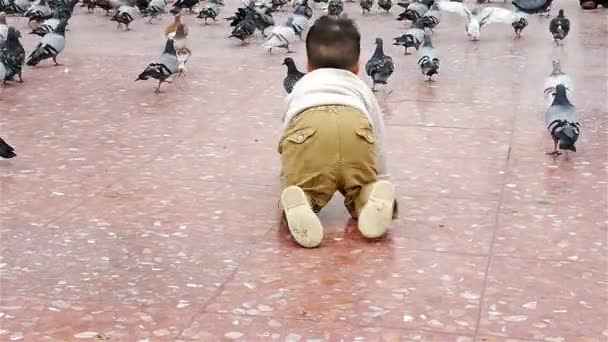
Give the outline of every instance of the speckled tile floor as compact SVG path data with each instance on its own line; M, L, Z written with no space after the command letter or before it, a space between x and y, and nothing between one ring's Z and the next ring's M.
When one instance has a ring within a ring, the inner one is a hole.
M133 82L137 74L162 51L161 31L170 18L155 26L136 20L130 32L117 32L106 16L78 10L67 33L67 47L60 59L64 67L43 66L25 71L26 83L11 85L0 95L0 135L16 147L18 158L0 161L0 341L75 341L80 340L145 341L509 341L608 341L608 38L608 9L582 12L575 1L559 0L574 26L563 48L551 46L547 19L533 16L522 40L514 40L510 26L489 26L478 43L467 41L460 18L445 16L434 37L443 62L437 83L425 84L413 56L403 56L402 49L387 44L386 51L395 59L397 70L391 82L392 95L378 94L386 118L392 174L399 191L401 216L385 239L372 242L363 240L337 198L321 214L327 233L321 249L307 250L296 247L280 222L277 208L279 160L276 147L284 101L282 51L270 55L255 44L243 48L228 39L225 21L204 27L187 15L193 53L187 77L165 86L166 93L155 96L152 83ZM578 153L556 159L543 155L552 145L543 124L543 82L556 56L577 84L572 100L579 109L583 130ZM360 16L354 3L346 11L357 20L363 33L364 62L371 55L375 36L391 39L404 29L391 15ZM304 64L304 45L297 42L294 57L301 68ZM24 45L29 52L37 42L33 36L24 35ZM23 19L9 18L9 22L27 32ZM229 0L223 16L235 9L237 0Z

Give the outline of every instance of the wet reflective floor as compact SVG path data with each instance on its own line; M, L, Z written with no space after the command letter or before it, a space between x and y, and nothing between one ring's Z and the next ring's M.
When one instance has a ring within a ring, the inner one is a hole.
M205 26L186 15L193 54L185 77L163 87L166 93L154 95L152 82L132 82L147 64L159 57L163 47L162 29L172 20L167 14L160 24L150 25L138 18L130 32L119 31L102 13L88 14L80 8L71 20L60 68L47 61L25 71L23 84L11 84L0 95L0 135L16 148L17 158L0 162L0 341L63 341L90 340L133 341L516 341L608 341L607 169L608 165L608 10L580 11L576 1L557 0L573 23L563 48L553 46L548 29L549 19L532 16L521 40L515 40L510 25L484 27L480 42L468 42L462 19L445 14L433 38L441 60L440 74L432 85L424 82L415 59L389 43L405 29L394 18L398 12L360 16L357 4L348 4L345 11L357 20L363 35L363 62L372 55L375 36L383 37L397 67L387 94L377 94L386 118L391 174L398 187L401 216L384 240L364 241L342 207L339 196L320 214L327 233L320 249L308 250L297 248L280 222L277 142L284 106L282 51L267 54L258 37L246 48L227 38L229 30L225 20ZM583 127L577 153L555 158L543 154L553 146L544 124L543 83L556 57L576 84L572 99ZM305 63L304 44L297 42L292 56L302 70ZM29 53L38 39L25 33L23 43ZM8 18L10 23L27 32L24 19ZM222 18L236 8L237 1L229 1Z

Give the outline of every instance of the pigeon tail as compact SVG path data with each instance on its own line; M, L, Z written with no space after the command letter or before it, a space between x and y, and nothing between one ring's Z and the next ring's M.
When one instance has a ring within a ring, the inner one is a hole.
M573 124L569 123L558 132L557 131L556 136L559 141L559 148L562 150L570 150L568 151L576 152L575 144L579 136L579 132L578 127Z

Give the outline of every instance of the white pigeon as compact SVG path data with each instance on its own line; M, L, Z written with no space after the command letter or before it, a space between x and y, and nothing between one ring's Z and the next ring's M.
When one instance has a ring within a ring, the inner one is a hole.
M0 12L0 45L2 45L6 40L8 33L8 26L6 22L6 15L4 12Z
M286 48L288 53L294 52L290 48L290 44L294 42L297 38L297 34L294 29L293 22L294 18L290 17L284 25L275 26L272 31L268 39L264 44L264 48L271 52L273 48Z
M544 86L544 92L545 104L546 108L550 107L553 102L555 95L557 85L561 84L565 86L568 94L570 94L574 89L574 84L571 78L565 73L561 69L561 65L559 60L554 60L552 73L545 79Z
M465 28L467 34L471 40L475 41L479 40L480 36L481 28L486 25L496 23L513 25L511 26L517 31L513 23L519 23L521 19L527 19L527 14L518 11L514 11L502 8L494 7L477 7L470 10L464 3L448 1L438 1L436 3L438 8L443 11L459 14L464 17L467 21Z

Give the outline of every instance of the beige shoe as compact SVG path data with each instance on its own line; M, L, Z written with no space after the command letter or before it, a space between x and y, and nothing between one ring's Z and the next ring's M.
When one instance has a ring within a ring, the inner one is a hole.
M379 181L372 185L369 198L360 213L358 220L358 228L362 235L368 238L378 238L385 234L393 218L393 210L395 198L395 188L393 184L387 181Z
M290 186L285 189L281 196L281 203L284 210L290 232L297 243L303 247L310 248L317 247L322 242L323 236L323 228L318 217L313 211L309 203L306 195L302 189L296 186Z

